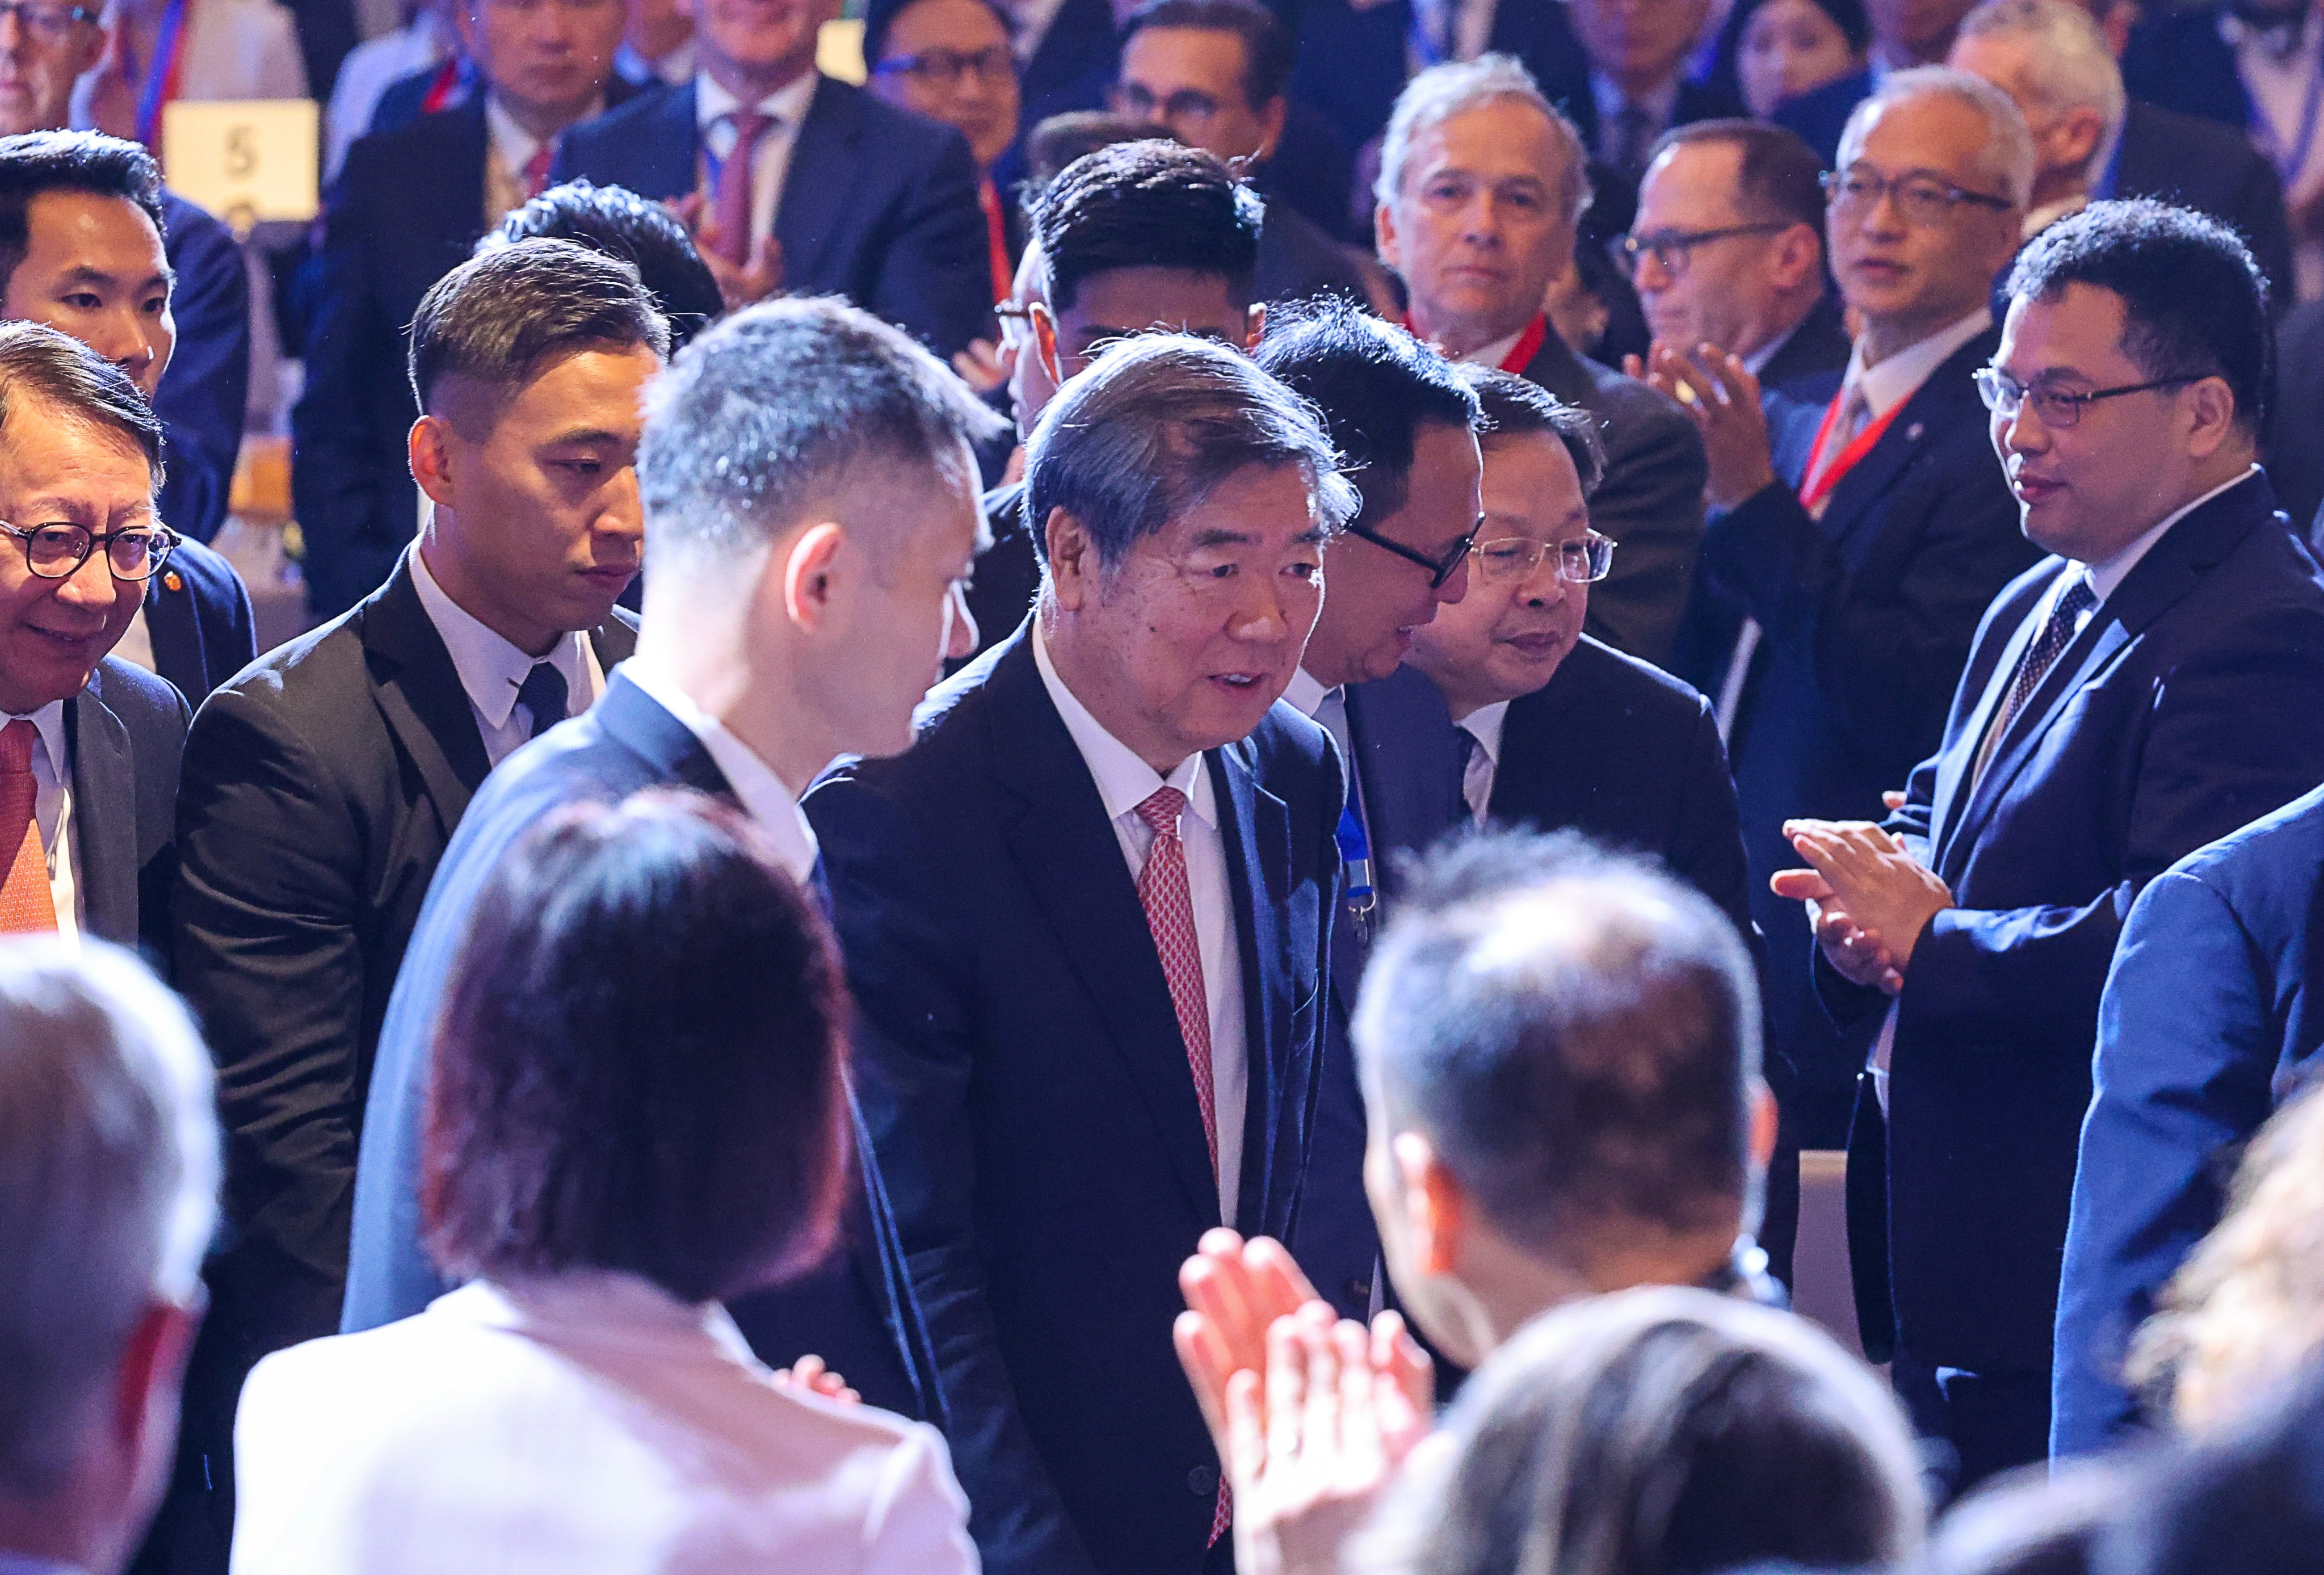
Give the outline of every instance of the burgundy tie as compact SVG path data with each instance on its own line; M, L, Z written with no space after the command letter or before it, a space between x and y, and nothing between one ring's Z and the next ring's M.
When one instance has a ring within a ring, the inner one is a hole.
M724 261L738 268L747 265L751 246L755 151L764 134L777 123L754 108L742 108L726 117L735 133L733 144L719 168L712 216L717 234L717 248Z
M1218 1165L1215 1097L1208 1008L1180 823L1187 800L1181 790L1165 785L1137 806L1136 812L1154 832L1154 840L1138 878L1138 890L1165 972L1187 1055L1215 1180ZM1231 1524L1231 1490L1222 1473L1208 1545L1215 1545Z
M543 142L527 163L521 173L528 199L540 195L547 186L555 151L552 143Z

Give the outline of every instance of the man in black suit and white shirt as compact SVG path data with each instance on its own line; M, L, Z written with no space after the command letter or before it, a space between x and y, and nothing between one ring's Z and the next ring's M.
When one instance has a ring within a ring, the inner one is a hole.
M1322 599L1322 551L1353 503L1314 414L1237 352L1187 336L1140 337L1109 352L1058 394L1032 437L1027 484L1047 568L1036 617L932 695L908 754L843 766L808 797L860 1014L865 1107L944 1373L954 1451L986 1569L999 1575L1151 1575L1201 1568L1228 1524L1217 1457L1169 1349L1179 1264L1207 1229L1288 1230L1301 1186L1322 1037L1342 787L1323 731L1279 704Z

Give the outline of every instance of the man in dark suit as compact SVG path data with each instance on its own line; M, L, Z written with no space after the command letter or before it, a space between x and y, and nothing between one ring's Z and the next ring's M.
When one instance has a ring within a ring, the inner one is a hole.
M2313 987L2324 981L2324 934L2316 897L2324 887L2324 791L2313 792L2182 860L2142 890L2125 922L2099 1004L2092 1104L2082 1122L2055 1326L2051 1450L2055 1458L2107 1450L2145 1419L2121 1368L2130 1337L2153 1311L2161 1291L2225 1212L2235 1157L2291 1094L2311 1082L2324 1036Z
M1443 699L1424 676L1402 664L1419 631L1469 586L1468 551L1480 522L1479 403L1457 369L1403 331L1342 302L1324 301L1278 322L1259 351L1261 364L1320 409L1357 486L1361 508L1324 558L1329 594L1285 699L1333 732L1351 780L1340 836L1351 894L1335 915L1325 1046L1313 1152L1298 1231L1288 1242L1314 1281L1346 1315L1365 1318L1388 1293L1362 1177L1367 1123L1346 1031L1373 932L1397 898L1397 854L1423 850L1460 822L1460 761Z
M74 336L118 365L161 415L169 368L178 358L177 283L161 227L177 199L162 191L152 156L136 144L95 134L42 132L0 138L0 318L37 321ZM161 673L194 705L255 656L254 612L238 575L220 555L191 539L180 540L165 568L146 580L143 607L115 649L119 658ZM174 441L188 430L164 418L166 465L173 471L182 458L191 480L183 497L189 506L225 509L225 483L205 481L207 456L198 441L182 456ZM171 487L165 483L159 502L170 524ZM199 534L199 520L177 530L182 538ZM241 412L237 402L232 424L238 441Z
M840 302L784 300L742 311L696 339L653 386L637 469L653 557L634 657L610 678L599 705L514 757L484 781L439 862L386 1010L362 1127L344 1330L357 1331L420 1310L443 1286L420 1247L418 1170L434 1020L466 919L493 866L528 828L575 799L616 800L648 786L679 783L733 800L747 812L800 883L820 886L818 851L796 797L835 753L895 753L908 743L912 706L971 632L958 596L979 531L970 443L985 436L993 419L935 359L893 329ZM856 1117L857 1168L837 1252L792 1282L735 1305L735 1319L763 1360L781 1368L819 1355L872 1405L942 1424L945 1405L895 1235L880 1163Z
M1582 226L1585 235L1603 240L1620 235L1632 226L1639 184L1658 140L1671 129L1703 120L1740 116L1746 110L1729 86L1699 83L1685 69L1702 38L1711 9L1708 0L1569 0L1565 13L1581 50L1563 74L1539 78L1544 90L1572 124L1589 154L1593 201Z
M945 1377L954 1451L985 1569L1000 1574L1179 1571L1200 1566L1227 1524L1217 1457L1169 1349L1179 1264L1208 1228L1288 1231L1300 1193L1322 1038L1342 774L1324 732L1277 704L1322 598L1322 546L1350 510L1329 441L1311 413L1237 353L1188 336L1143 338L1111 352L1058 396L1031 443L1027 482L1048 567L1036 618L932 695L908 754L842 766L807 800L830 873L835 918L860 1014L864 1104Z
M1701 539L1705 463L1700 440L1675 406L1643 384L1572 353L1550 327L1542 308L1550 284L1572 262L1576 225L1589 192L1582 152L1573 132L1517 66L1490 59L1424 71L1400 97L1384 151L1376 218L1381 258L1401 276L1409 294L1411 328L1452 356L1519 373L1599 418L1608 453L1607 473L1592 503L1595 527L1624 545L1613 573L1592 598L1589 631L1609 645L1647 661L1666 661L1685 606Z
M1979 79L1941 70L1897 74L1853 119L1826 236L1843 294L1865 325L1843 377L1766 399L1734 356L1713 370L1658 345L1653 363L1658 382L1686 395L1713 456L1702 585L1675 669L1713 699L1738 789L1753 907L1768 950L1769 1015L1789 1142L1825 1149L1843 1143L1861 1058L1842 1048L1809 985L1810 934L1797 904L1775 898L1766 881L1795 861L1781 832L1786 817L1870 818L1937 741L1977 622L1995 594L2037 556L2024 540L1970 377L1997 343L1987 308L1993 276L2015 251L2032 158L2019 115L2003 94Z
M1638 210L1621 247L1654 339L1679 346L1711 344L1739 357L1766 389L1842 372L1852 347L1838 303L1828 290L1822 236L1825 206L1819 160L1793 133L1750 119L1701 121L1669 133L1656 146L1639 190ZM1643 366L1633 360L1628 374L1642 377Z
M1100 347L1120 337L1157 328L1199 335L1237 347L1248 347L1265 320L1253 300L1265 205L1218 158L1200 151L1155 140L1105 147L1074 161L1047 189L1034 216L1033 250L1020 273L1010 392L1019 434L1026 441L1060 386L1087 367ZM979 556L968 603L979 626L979 651L1005 641L1028 614L1040 584L1040 562L1020 481L994 488L984 500L992 539Z
M162 429L142 396L117 368L78 340L35 323L0 324L0 520L8 522L0 558L0 806L9 817L0 829L14 851L0 880L0 929L88 935L130 946L163 944L175 857L171 819L188 714L184 699L161 680L108 656L141 605L137 584L166 559L170 539L158 527L153 496L161 463Z
M1286 89L1292 65L1292 41L1282 24L1259 0L1156 0L1134 12L1124 28L1120 74L1111 96L1117 112L1154 123L1158 132L1236 164L1263 190L1284 136L1291 106ZM1286 201L1269 200L1259 242L1256 290L1259 300L1286 300L1330 291L1360 302L1370 299L1364 274L1355 257L1320 226Z
M644 291L615 264L569 244L532 241L456 268L423 299L413 327L413 363L423 414L410 434L410 468L434 506L429 525L380 590L340 619L281 648L213 695L190 735L180 809L180 877L172 952L178 984L200 1014L220 1071L219 1101L229 1140L226 1216L234 1234L210 1271L222 1312L234 1320L241 1371L268 1353L339 1328L360 1119L389 995L436 863L487 771L530 737L588 707L635 641L611 609L638 565L642 524L633 487L639 397L668 345L668 330Z
M818 26L837 15L838 0L807 0L770 14L750 5L701 5L696 20L697 73L688 85L655 89L572 135L558 152L555 177L620 185L652 198L692 198L698 241L734 306L774 293L836 293L905 328L944 355L957 353L985 332L992 303L987 225L977 197L978 175L967 142L957 130L891 106L816 69Z
M1851 1247L1868 1351L1893 1355L1893 1377L1920 1428L1959 1451L1960 1487L2043 1456L2049 1436L2052 1342L2079 1124L2089 1102L2099 993L2125 914L2140 888L2187 853L2324 781L2324 572L2284 525L2255 459L2269 346L2261 278L2241 241L2201 215L2141 201L2096 205L2037 236L2012 270L2006 334L1980 383L2028 538L2056 554L2012 583L1984 620L1937 751L1915 770L1888 831L1864 822L1797 821L1788 830L1809 869L1777 877L1783 894L1816 904L1820 986L1837 1020L1877 1031L1851 1150Z
M613 0L520 7L502 0L481 0L461 23L463 38L492 84L466 104L353 143L326 210L318 268L316 316L307 341L305 391L293 412L293 499L306 542L305 569L310 611L319 620L343 613L385 582L416 532L420 502L406 461L407 437L418 414L406 375L406 330L421 299L505 213L542 190L568 127L634 91L611 70L623 12Z

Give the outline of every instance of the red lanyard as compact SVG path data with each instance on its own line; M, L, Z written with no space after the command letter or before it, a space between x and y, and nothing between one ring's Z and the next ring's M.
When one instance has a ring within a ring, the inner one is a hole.
M1499 364L1499 370L1514 374L1523 374L1543 348L1548 334L1548 324L1545 315L1537 315L1517 339L1510 351ZM1419 334L1408 314L1402 320L1401 326L1417 337Z
M1901 401L1887 412L1868 424L1826 468L1820 468L1824 449L1837 426L1848 391L1844 385L1828 406L1810 454L1799 500L1812 512L1831 492L1840 480L1874 447L1907 401Z

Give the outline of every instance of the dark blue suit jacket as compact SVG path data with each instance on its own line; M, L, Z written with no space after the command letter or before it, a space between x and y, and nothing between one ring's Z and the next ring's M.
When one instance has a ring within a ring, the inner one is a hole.
M2126 88L2130 97L2188 115L2220 122L2242 131L2251 124L2252 101L2242 81L2235 54L2219 32L2219 20L2227 8L2220 5L2182 9L2158 8L2143 14L2131 32L2120 62Z
M1938 751L1914 772L1905 806L1890 824L1947 884L1958 905L1936 915L1914 946L1892 1045L1887 1130L1889 1274L1899 1346L1923 1362L1978 1372L2047 1372L2080 1122L2089 1102L2098 998L2124 919L2140 889L2182 856L2324 782L2324 574L2282 519L2264 477L2253 477L2186 516L2159 539L2084 626L2001 736L1972 792L1969 778L1999 692L2018 666L2044 594L2069 567L2051 558L2013 582L1983 621ZM1836 1016L1877 1022L1889 998L1847 983L1819 962L1818 976ZM1877 1262L1877 1245L1858 1237L1851 1256Z
M1795 492L1836 377L1808 388L1813 403L1769 397L1778 482L1707 525L1696 600L1676 670L1707 694L1718 695L1743 613L1757 619L1763 631L1728 744L1750 864L1752 908L1768 949L1771 1032L1794 1081L1786 1108L1803 1147L1832 1147L1843 1141L1860 1054L1840 1045L1810 985L1811 937L1801 906L1769 892L1768 876L1798 861L1780 829L1785 818L1881 819L1883 790L1897 788L1937 744L1973 633L1994 596L2039 556L2024 539L1969 375L1997 348L1998 332L1987 331L1947 359L1899 410L1877 443L1834 487L1821 521L1801 506Z
M1351 686L1346 694L1356 795L1363 810L1379 903L1370 929L1374 936L1394 902L1398 855L1423 851L1462 823L1461 759L1449 712L1434 684L1416 668L1404 666L1386 678ZM1347 1316L1363 1320L1369 1312L1379 1239L1361 1179L1367 1123L1348 1032L1369 951L1342 903L1334 907L1328 1035L1308 1185L1297 1237L1289 1242L1314 1285Z
M2123 928L2099 1008L2093 1101L2082 1124L2055 1331L2052 1445L2058 1456L2100 1451L2136 1422L2139 1409L2119 1375L2127 1338L2152 1311L2158 1293L2223 1212L2229 1171L2242 1146L2312 1072L2324 1042L2324 1003L2307 988L2324 983L2324 791L2314 792L2181 861L2142 891Z
M406 949L378 1039L361 1135L343 1329L351 1333L417 1312L447 1287L420 1247L417 1182L434 1022L473 907L494 868L520 837L555 809L577 801L615 802L648 787L677 785L726 797L732 791L708 754L685 727L617 670L595 706L512 755L484 780L444 852ZM756 1352L773 1367L818 1353L876 1406L940 1423L945 1415L918 1315L906 1283L880 1169L857 1116L860 1185L851 1190L841 1252L798 1281L737 1301L732 1312Z
M166 256L176 279L171 296L177 341L152 403L165 428L167 473L158 502L162 520L180 534L207 543L224 521L244 430L250 368L250 305L244 254L228 229L203 210L166 189L162 192Z
M818 83L793 147L774 222L783 257L783 288L792 293L837 293L914 334L948 355L985 332L992 304L987 230L977 196L975 169L965 141L956 130L883 103L861 89L825 77ZM551 175L557 182L584 177L655 198L672 198L697 189L699 156L695 86L690 83L650 90L567 134Z
M1219 1463L1171 1346L1180 1265L1221 1211L1185 1046L1150 929L1093 778L1042 681L1026 631L940 686L923 710L918 742L900 758L836 767L808 795L861 1022L859 1085L945 1377L953 1452L986 1570L997 1575L1182 1575L1204 1563ZM1247 1005L1248 1099L1236 1226L1246 1232L1286 1236L1299 1200L1321 1039L1340 772L1322 732L1278 705L1250 737L1206 757L1222 820Z
M156 671L179 689L189 706L198 709L208 695L256 659L254 617L247 590L229 561L198 540L187 539L173 551L161 572L148 580L143 610Z

